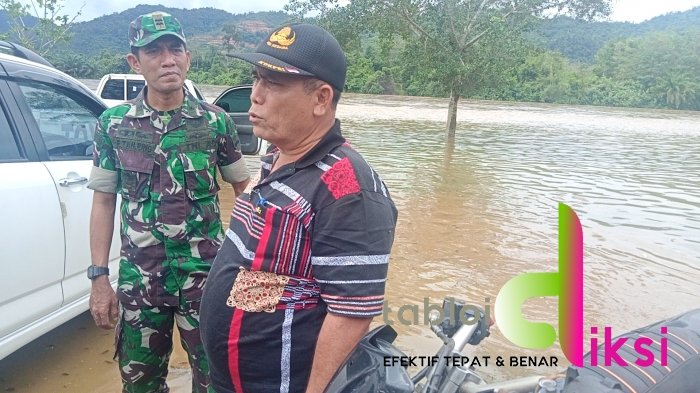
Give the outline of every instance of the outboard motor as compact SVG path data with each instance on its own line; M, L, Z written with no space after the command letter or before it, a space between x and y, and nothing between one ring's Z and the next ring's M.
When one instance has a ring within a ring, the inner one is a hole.
M599 366L568 367L563 393L700 393L700 308L677 316L619 336L629 338L628 344L641 336L652 338L658 345L661 338L667 339L668 346L667 357L668 361L666 367L659 363L660 355L659 346L653 349L656 361L650 367L637 367L630 359L634 359L638 356L631 345L624 345L616 352L629 363L626 367L615 364L605 367L601 358L598 362ZM584 364L590 364L591 352L584 357ZM661 335L661 327L667 327L667 334Z

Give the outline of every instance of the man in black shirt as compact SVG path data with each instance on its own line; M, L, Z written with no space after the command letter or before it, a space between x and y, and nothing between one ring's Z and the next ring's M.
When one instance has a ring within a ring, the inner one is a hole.
M346 64L344 53L333 36L319 27L307 24L282 26L260 43L255 52L234 55L253 64L254 80L249 114L254 133L274 145L275 149L263 158L261 180L250 193L236 199L225 241L214 262L204 292L201 315L202 337L210 362L212 382L217 393L322 392L341 363L366 332L373 317L381 314L390 252L394 236L397 212L384 184L377 174L341 135L340 123L335 117L336 107L345 82Z

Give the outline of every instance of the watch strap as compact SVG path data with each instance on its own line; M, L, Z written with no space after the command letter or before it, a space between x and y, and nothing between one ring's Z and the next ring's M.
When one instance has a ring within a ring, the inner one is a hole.
M102 275L109 275L109 268L107 267L98 266L94 265L91 265L87 270L87 277L92 280Z

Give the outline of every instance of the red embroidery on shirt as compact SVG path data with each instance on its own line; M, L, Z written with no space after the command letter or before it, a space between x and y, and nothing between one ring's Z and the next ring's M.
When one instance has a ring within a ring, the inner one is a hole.
M336 163L326 172L321 176L322 181L325 183L335 199L339 199L346 195L359 192L360 190L359 184L356 178L352 165L347 157L345 157Z

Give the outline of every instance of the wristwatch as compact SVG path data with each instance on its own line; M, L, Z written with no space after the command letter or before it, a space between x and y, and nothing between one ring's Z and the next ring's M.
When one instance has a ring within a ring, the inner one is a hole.
M109 275L109 269L108 267L104 267L93 265L91 265L87 270L87 277L91 280L93 280L99 276L104 275Z

